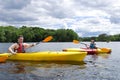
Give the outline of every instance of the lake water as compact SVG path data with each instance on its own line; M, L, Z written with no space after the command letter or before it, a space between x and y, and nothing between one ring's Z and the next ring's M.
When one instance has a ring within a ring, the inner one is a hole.
M112 50L111 54L107 55L107 54L96 56L91 55L87 56L83 62L76 63L74 62L60 62L62 63L56 62L33 62L11 61L7 61L4 63L0 63L0 80L120 80L120 42L108 42L110 43L102 42L97 42L97 46L102 47L107 47L112 49ZM62 43L55 43L49 42L47 43L40 43L40 44L28 49L27 48L27 52L44 51L60 51L65 48L72 48L85 47L84 45L78 44L74 44L70 42L66 43L60 42ZM0 53L7 52L7 48L13 43L0 43ZM89 45L89 42L85 42L88 43Z

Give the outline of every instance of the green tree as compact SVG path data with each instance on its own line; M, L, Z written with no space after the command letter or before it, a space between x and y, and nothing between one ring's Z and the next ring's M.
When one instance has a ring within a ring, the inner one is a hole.
M0 27L0 42L4 42L6 39L4 29L4 27Z
M98 40L101 41L107 41L108 37L107 36L109 35L105 34L101 34L98 36Z
M57 31L56 29L55 38L57 42L70 42L74 39L79 39L78 35L72 30L70 29L65 30L67 29L58 29Z

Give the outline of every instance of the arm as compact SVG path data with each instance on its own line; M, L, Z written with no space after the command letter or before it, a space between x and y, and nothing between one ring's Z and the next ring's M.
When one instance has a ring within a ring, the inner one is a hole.
M89 49L89 45L85 44L86 48Z
M97 50L98 46L97 48L96 43L94 43L95 50L96 48Z
M25 48L29 48L34 46L38 44L37 43L27 44L29 43L25 43L23 44Z
M15 54L17 53L12 50L15 48L16 44L12 44L14 45L11 45L8 49L9 52L13 54Z

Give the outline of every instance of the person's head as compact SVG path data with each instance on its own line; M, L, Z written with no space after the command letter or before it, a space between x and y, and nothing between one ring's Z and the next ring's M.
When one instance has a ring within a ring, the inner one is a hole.
M91 43L94 43L94 40L91 40Z
M21 43L25 40L24 39L23 35L19 35L18 38L18 43Z

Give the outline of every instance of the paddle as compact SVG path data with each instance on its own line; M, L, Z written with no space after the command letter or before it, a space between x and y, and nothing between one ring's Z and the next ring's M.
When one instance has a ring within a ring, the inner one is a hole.
M5 62L8 59L9 56L2 56L0 57L0 62ZM51 40L54 38L52 36L49 36L47 37L44 40L42 40L42 42L47 42ZM41 41L37 43L36 45L39 44ZM13 54L12 54L13 55ZM11 56L11 55L10 56Z
M0 63L3 62L5 62L8 57L9 56L1 56L0 59Z
M77 40L73 40L73 43L78 44L80 43L86 45L84 46L88 46L88 44L84 43L81 42Z
M51 36L46 37L44 40L43 40L35 44L37 45L42 42L47 42L53 39L53 37Z
M73 43L78 44L80 43L85 45L86 46L90 46L88 44L84 43L81 42L77 40L73 40ZM96 47L102 50L104 52L110 52L111 50L107 48L102 48Z

